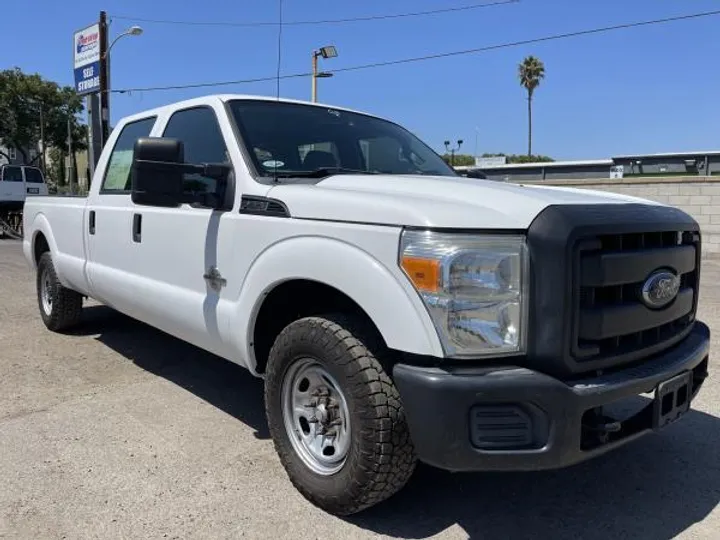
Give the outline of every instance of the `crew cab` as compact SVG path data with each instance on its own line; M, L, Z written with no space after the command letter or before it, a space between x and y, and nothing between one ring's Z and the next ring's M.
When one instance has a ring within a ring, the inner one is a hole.
M525 471L564 467L603 454L684 416L708 374L709 328L696 318L701 262L701 231L696 221L679 209L645 200L603 192L462 178L416 136L392 121L340 107L267 97L214 95L164 106L122 118L104 147L87 198L33 197L25 203L23 252L36 276L39 313L48 330L63 332L82 322L83 303L88 297L244 367L264 381L264 407L277 454L293 485L312 503L339 516L359 512L390 497L406 484L418 461L451 471ZM624 414L624 403L639 397L643 406Z

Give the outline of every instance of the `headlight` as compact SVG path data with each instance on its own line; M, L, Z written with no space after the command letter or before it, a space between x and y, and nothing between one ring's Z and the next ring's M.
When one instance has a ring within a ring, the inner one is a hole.
M400 264L422 298L440 335L445 354L451 357L514 354L524 352L526 339L528 259L525 237L516 235L480 235L407 230L402 235L400 251Z

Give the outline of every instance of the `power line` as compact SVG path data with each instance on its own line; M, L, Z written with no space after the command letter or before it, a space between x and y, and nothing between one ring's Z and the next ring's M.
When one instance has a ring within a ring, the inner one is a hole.
M403 59L372 63L329 70L333 73L354 71L437 59L471 54L538 43L618 30L707 17L720 15L720 10L705 12L623 24L565 33L518 41L485 46L476 48ZM146 91L155 91L207 87L213 87L271 81L277 77L263 77L260 78L179 85L124 89L112 91L118 93ZM311 72L282 75L281 79L298 78L312 76Z
M356 22L364 22L434 15L447 13L468 11L491 7L517 3L522 0L495 0L497 1L423 11L395 14L390 14L337 19L294 21L286 21L281 24L284 26L338 24ZM271 26L279 26L279 21L236 22L226 21L199 21L155 19L136 17L125 15L110 15L114 19L150 23L179 25L196 26L256 27Z

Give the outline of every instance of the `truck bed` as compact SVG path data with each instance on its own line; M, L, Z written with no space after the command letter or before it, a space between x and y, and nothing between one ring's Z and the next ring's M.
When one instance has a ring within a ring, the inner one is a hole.
M88 294L89 288L85 268L87 257L86 234L86 208L87 196L36 196L26 199L23 218L24 234L24 248L29 254L37 235L42 234L53 251L59 277L63 285L83 293Z

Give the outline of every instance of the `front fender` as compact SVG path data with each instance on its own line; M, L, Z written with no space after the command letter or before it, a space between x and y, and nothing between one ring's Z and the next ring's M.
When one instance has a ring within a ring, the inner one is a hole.
M345 242L334 239L308 236L291 238L275 244L259 255L248 271L232 321L229 333L248 368L255 374L257 364L252 343L255 320L262 304L268 293L281 283L296 279L313 280L332 287L344 293L360 306L371 319L390 348L416 354L443 357L442 348L433 324L421 300L399 269L391 269L365 251Z

